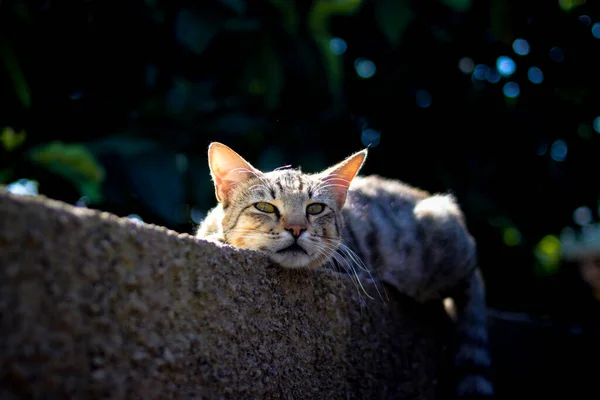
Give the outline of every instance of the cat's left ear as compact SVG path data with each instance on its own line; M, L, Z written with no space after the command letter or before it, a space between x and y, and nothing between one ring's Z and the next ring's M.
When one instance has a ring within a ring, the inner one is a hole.
M262 173L245 160L238 154L226 145L216 142L214 142L209 145L208 154L210 171L215 185L216 198L226 206L233 189L236 185L245 181L253 177L261 177Z
M322 181L328 183L335 196L338 207L342 208L346 200L347 192L352 181L358 173L367 157L367 148L350 156L343 161L327 169L319 174Z

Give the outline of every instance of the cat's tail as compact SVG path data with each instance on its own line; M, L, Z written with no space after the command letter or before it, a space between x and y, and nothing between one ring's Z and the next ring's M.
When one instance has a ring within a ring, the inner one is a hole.
M454 345L454 365L456 384L456 399L484 399L493 398L494 390L490 375L491 358L489 348L487 321L487 311L485 299L485 292L482 278L478 268L470 279L464 283L453 296L455 310L456 330Z

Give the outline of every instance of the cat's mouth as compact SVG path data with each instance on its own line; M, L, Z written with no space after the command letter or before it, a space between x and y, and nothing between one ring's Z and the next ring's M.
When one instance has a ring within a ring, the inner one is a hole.
M293 244L285 248L278 250L277 253L288 253L301 252L308 255L308 254L305 249L300 246L297 242L294 242Z

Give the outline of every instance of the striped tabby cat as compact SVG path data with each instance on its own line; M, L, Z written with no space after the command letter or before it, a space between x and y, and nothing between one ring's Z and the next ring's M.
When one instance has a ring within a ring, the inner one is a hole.
M458 327L458 344L455 365L461 377L457 386L457 396L492 396L493 388L485 373L490 361L487 345L486 309L482 279L476 265L476 249L474 241L465 226L463 215L450 195L433 195L400 182L375 176L356 177L367 156L367 150L361 151L320 173L308 174L292 169L280 169L266 173L259 171L230 148L220 143L212 143L208 150L209 165L219 203L207 216L198 229L197 237L228 243L236 247L262 251L269 255L273 262L287 268L314 268L331 262L352 267L365 265L368 270L377 270L383 281L420 302L452 298Z

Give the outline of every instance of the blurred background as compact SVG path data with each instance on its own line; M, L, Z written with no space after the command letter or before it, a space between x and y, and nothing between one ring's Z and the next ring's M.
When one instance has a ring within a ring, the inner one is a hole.
M151 0L114 3L95 0L0 1L0 182L16 193L38 193L79 206L103 210L190 233L216 201L207 166L206 150L210 141L222 141L262 170L290 164L313 173L368 145L373 149L362 172L399 179L432 192L449 191L456 194L479 246L479 259L487 285L498 392L507 399L525 393L536 395L592 389L600 357L600 268L595 260L594 244L599 243L600 183L597 172L600 149L600 2L581 0L204 0ZM592 248L586 263L577 255Z

